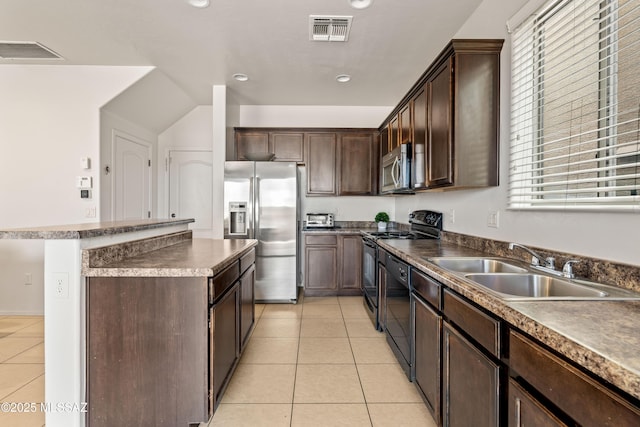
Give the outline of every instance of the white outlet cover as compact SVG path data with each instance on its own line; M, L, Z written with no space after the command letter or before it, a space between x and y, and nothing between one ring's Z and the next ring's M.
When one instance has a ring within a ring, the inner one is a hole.
M54 289L53 289L56 299L69 299L69 273L65 272L56 272L51 274L52 276Z

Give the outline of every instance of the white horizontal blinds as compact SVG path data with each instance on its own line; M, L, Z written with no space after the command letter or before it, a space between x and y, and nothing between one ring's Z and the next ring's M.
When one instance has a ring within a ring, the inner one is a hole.
M509 205L513 208L640 209L640 0L556 0L548 4L514 30L512 44L512 88Z

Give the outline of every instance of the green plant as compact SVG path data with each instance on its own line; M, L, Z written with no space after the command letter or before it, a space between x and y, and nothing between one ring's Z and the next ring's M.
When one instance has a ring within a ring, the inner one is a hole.
M389 222L389 215L385 212L380 212L376 214L374 221L377 222Z

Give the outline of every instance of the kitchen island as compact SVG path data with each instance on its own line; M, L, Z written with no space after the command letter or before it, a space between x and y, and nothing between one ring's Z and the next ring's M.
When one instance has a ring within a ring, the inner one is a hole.
M84 426L87 418L87 392L91 374L88 368L89 318L95 305L90 308L87 303L91 293L86 286L92 277L119 282L125 277L134 277L140 281L166 279L196 280L214 283L210 278L225 273L236 265L240 268L240 259L252 252L256 242L251 240L229 242L221 240L193 240L188 225L194 219L154 220L122 221L4 230L0 232L0 239L43 239L45 248L45 284L45 401L53 407L61 405L72 410L50 411L46 412L46 425L56 427ZM172 325L170 317L159 304L150 314L158 324ZM143 396L160 408L169 403L157 400L157 396ZM129 305L130 316L135 317L136 306L134 299L124 299ZM153 299L146 293L139 293L139 302ZM176 311L189 311L190 307L174 307ZM206 308L199 316L206 319L209 313ZM205 419L193 421L205 421L209 405L204 403ZM108 288L102 297L113 293ZM109 343L101 350L106 353L109 348ZM251 256L244 262L252 265ZM208 402L206 392L201 401ZM157 372L152 375L163 376L164 372ZM200 375L207 376L207 368ZM172 420L168 425L177 425ZM203 350L206 358L208 349ZM203 327L208 328L206 320Z

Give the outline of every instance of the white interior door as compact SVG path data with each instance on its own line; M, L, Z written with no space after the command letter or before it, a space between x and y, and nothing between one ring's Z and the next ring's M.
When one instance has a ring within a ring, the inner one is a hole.
M194 237L213 237L213 212L212 193L213 189L212 174L212 151L190 151L170 150L169 155L168 181L169 185L169 212L171 217L180 218L195 218L195 223L191 224L190 228L194 233Z
M114 162L112 195L113 199L112 208L112 219L117 220L142 219L151 217L151 196L150 183L151 167L150 163L151 155L151 143L118 133L114 133L113 150Z

